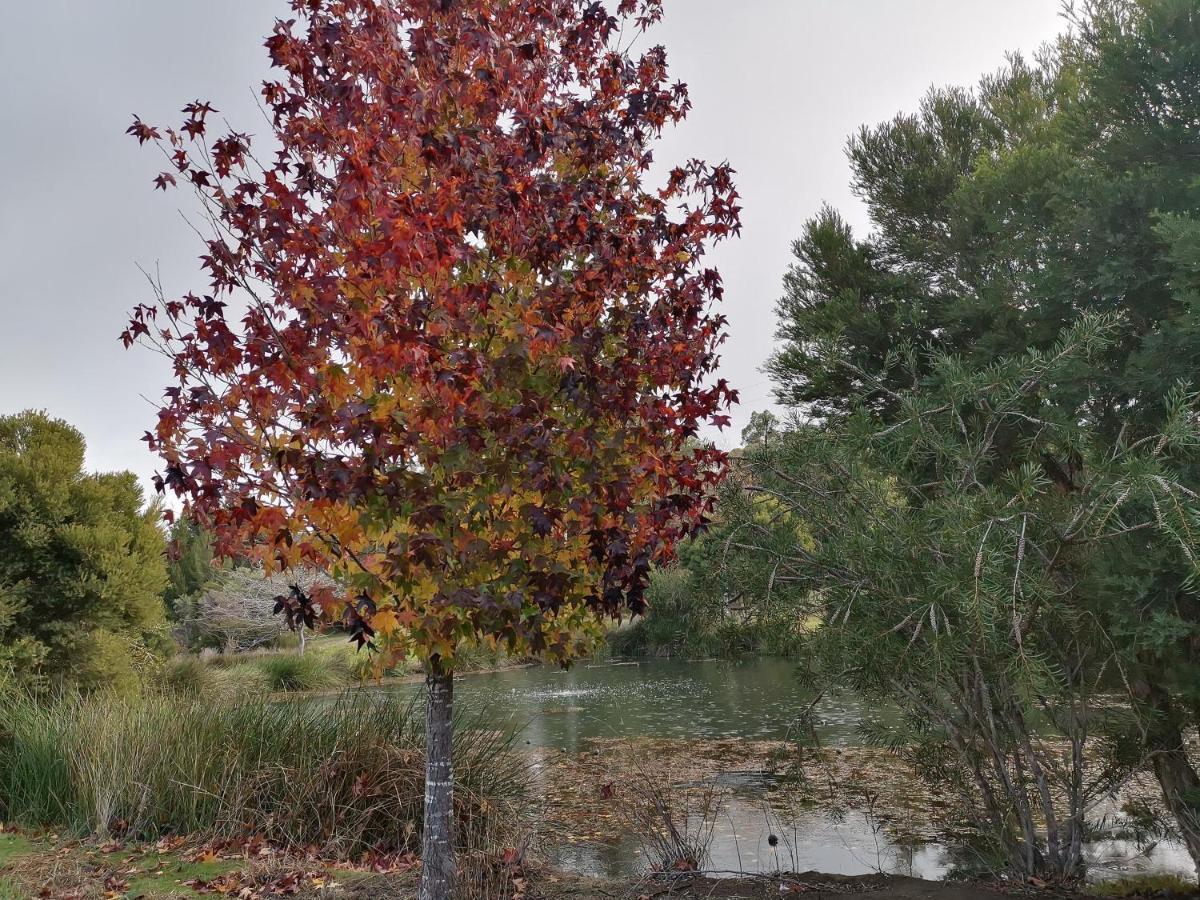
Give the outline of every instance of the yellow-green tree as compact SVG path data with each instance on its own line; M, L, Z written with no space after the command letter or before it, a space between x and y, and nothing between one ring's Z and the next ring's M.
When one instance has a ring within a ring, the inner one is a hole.
M136 684L136 666L161 645L164 615L161 593L166 584L163 535L157 523L158 512L143 508L143 494L132 473L88 474L83 471L85 443L81 433L67 424L37 411L0 418L0 667L24 677L73 683L85 688L129 688Z

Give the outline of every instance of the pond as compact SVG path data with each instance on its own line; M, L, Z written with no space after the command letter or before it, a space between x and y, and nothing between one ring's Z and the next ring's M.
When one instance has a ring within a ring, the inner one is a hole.
M798 718L810 701L791 663L773 658L735 662L667 660L582 663L567 671L546 667L530 667L461 676L456 682L456 703L470 716L474 710L505 722L515 731L517 747L528 750L539 787L553 793L553 773L545 761L547 752L584 757L613 742L656 741L746 743L790 740L798 735ZM785 816L771 799L773 781L756 764L741 768L734 763L718 776L727 791L715 819L708 865L714 869L743 871L808 870L847 875L887 872L937 879L971 867L961 848L929 839L916 841L899 836L908 829L882 826L880 818L850 809L789 808ZM645 869L640 841L616 828L602 840L562 840L547 849L556 863L582 874L621 878ZM1102 840L1088 847L1093 878L1145 871L1193 874L1190 858L1182 847L1164 841L1143 854L1130 841ZM824 697L815 708L816 731L823 746L852 748L861 746L863 725L886 726L895 714L847 696ZM413 694L421 687L407 685L385 689Z
M795 736L796 716L809 705L792 663L778 659L761 659L743 662L666 660L582 663L567 670L537 666L460 676L456 681L456 698L466 708L485 710L510 722L516 729L520 742L578 753L589 740L613 738L737 738L757 740L785 740ZM825 699L817 707L822 742L840 743L857 741L861 724L886 718L861 703L847 698Z

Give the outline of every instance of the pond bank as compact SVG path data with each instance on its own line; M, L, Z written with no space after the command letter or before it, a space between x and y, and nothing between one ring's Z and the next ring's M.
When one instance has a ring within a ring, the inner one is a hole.
M543 854L556 866L592 876L627 878L662 864L644 838L655 828L665 826L661 816L646 816L646 808L660 805L675 811L676 826L685 839L704 841L705 867L751 873L810 870L850 877L884 873L935 880L987 876L990 867L970 849L971 835L960 830L964 815L954 795L930 789L901 758L879 747L848 746L802 751L782 741L726 740L594 739L582 753L527 749L535 761L533 783L543 804L539 812ZM1118 832L1092 840L1086 851L1090 877L1099 881L1152 873L1194 878L1190 858L1181 846L1164 843L1142 848ZM1155 797L1155 785L1147 775L1130 783L1120 801Z
M279 851L257 842L207 843L176 837L145 844L110 841L78 842L42 835L0 830L0 900L28 900L33 897L120 900L175 900L203 896L234 896L242 900L263 900L282 896L314 900L412 900L419 877L419 862L411 856L364 859L353 863ZM813 873L753 876L729 873L693 873L620 879L593 879L515 862L495 862L486 889L466 894L472 900L683 900L755 900L802 895L807 898L864 897L897 900L1001 900L1005 897L1025 897L1031 900L1086 900L1095 894L998 883L926 881L899 876L869 875L852 877ZM1156 891L1119 895L1132 898L1186 896Z
M693 804L691 830L709 822L708 863L716 868L756 872L809 869L853 876L881 871L933 879L975 874L989 867L966 847L971 836L962 832L963 815L952 792L931 789L900 756L864 742L863 731L887 729L895 714L847 696L827 695L814 707L814 724L821 751L813 751L796 716L810 706L809 694L786 659L740 661L653 660L583 664L568 671L535 667L464 678L455 700L464 711L480 708L516 732L516 749L532 758L540 827L539 848L552 865L587 876L624 879L650 868L642 836L646 823L631 822L629 786L652 783ZM1117 830L1088 846L1088 863L1093 877L1111 879L1145 872L1194 877L1190 859L1182 847L1164 841L1142 849ZM1151 778L1134 778L1107 814L1118 819L1120 802L1134 797L1158 803L1158 792ZM715 806L698 816L695 806L703 802ZM414 692L414 685L389 689Z

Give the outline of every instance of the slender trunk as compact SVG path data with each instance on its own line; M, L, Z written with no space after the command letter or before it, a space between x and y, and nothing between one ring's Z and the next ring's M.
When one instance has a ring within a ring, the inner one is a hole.
M1069 842L1072 871L1080 869L1083 863L1083 836L1086 807L1091 791L1085 791L1083 776L1085 769L1085 738L1074 734L1071 739L1072 747L1072 790L1070 799Z
M1150 724L1148 739L1152 765L1167 807L1175 819L1180 833L1198 871L1200 873L1200 778L1190 760L1175 708L1166 692L1151 683L1142 687L1143 698L1156 716Z
M1200 794L1200 780L1182 745L1182 737L1176 727L1175 732L1181 739L1175 746L1154 751L1152 759L1153 767L1168 807L1176 820L1181 835L1197 869L1200 873L1200 806L1196 799Z
M298 632L298 655L303 656L306 648L306 632L304 624L301 622Z
M453 842L452 706L453 700L453 674L433 663L427 675L426 791L425 795L420 900L450 900L455 884L455 864Z
M934 702L925 700L914 690L901 687L901 691L911 704L943 728L952 747L960 760L969 770L978 793L976 797L968 796L967 808L976 825L982 832L994 835L1004 846L1005 853L1011 856L1017 853L1015 842L1011 838L1006 816L984 771L982 757L969 731L974 715L966 708L970 702L964 680L962 689L954 703L954 713L940 710Z
M1010 699L1008 716L1009 724L1015 733L1025 757L1026 764L1037 788L1045 829L1048 860L1055 873L1061 877L1068 878L1074 875L1073 867L1062 852L1061 838L1057 814L1047 776L1033 742L1023 714L1018 704Z
M995 696L984 676L977 656L974 660L973 692L977 709L972 713L978 724L981 739L989 751L992 758L994 774L1005 796L1005 800L1011 814L1017 818L1023 841L1019 858L1015 860L1024 875L1035 875L1040 873L1040 851L1038 845L1036 827L1021 771L1019 754L1014 754L1017 779L1015 784L1009 769L1008 741L1003 740L998 730L993 709Z

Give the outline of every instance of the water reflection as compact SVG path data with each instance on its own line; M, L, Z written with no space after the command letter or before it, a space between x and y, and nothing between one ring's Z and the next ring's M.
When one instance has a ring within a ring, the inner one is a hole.
M743 662L655 660L634 663L582 664L565 671L542 666L460 677L455 692L461 703L503 715L522 729L521 738L531 744L578 752L587 739L621 737L787 739L795 734L796 715L808 705L805 687L796 677L794 665L784 660L770 659ZM887 714L848 697L825 698L816 709L822 740L833 744L857 741L857 728L866 722L886 720ZM420 687L404 686L399 690L414 691Z

